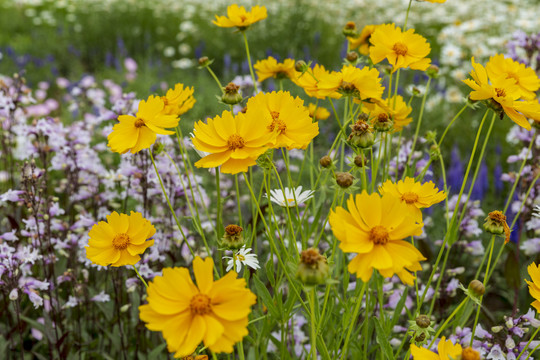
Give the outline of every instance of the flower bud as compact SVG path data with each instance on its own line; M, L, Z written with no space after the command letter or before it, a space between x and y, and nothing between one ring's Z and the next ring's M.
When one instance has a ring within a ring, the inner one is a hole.
M239 92L240 87L234 83L230 82L224 89L224 93L221 99L222 102L229 105L234 105L240 103L243 99L241 94Z
M203 56L198 59L199 68L203 68L208 66L212 64L213 60L210 60L207 56Z
M427 68L426 73L427 75L432 78L437 78L439 73L439 67L435 65L431 65Z
M503 326L495 326L491 328L491 331L494 333L499 333L502 329L503 331Z
M153 151L153 155L156 156L160 154L164 149L164 144L160 142L156 142L153 146L152 151Z
M348 138L348 143L352 146L363 148L368 148L372 146L375 141L375 137L373 133L372 127L366 122L362 120L359 120L354 124L349 127L353 130L352 131Z
M432 161L436 161L440 159L441 154L439 146L437 144L433 144L430 148L429 154Z
M419 335L415 337L415 342L420 343L422 343L426 338L426 334L424 333L423 333L419 334Z
M336 183L342 188L348 188L353 185L355 177L349 173L345 172L339 172L337 173L336 174Z
M308 69L308 65L302 60L297 60L295 64L295 70L299 72L304 72Z
M222 238L218 241L219 245L227 248L232 250L241 248L244 245L243 228L237 225L232 224L225 227L225 233Z
M387 113L381 113L374 117L371 121L373 125L374 129L380 132L386 132L392 129L393 125L393 121L392 120Z
M18 290L19 289L15 288L9 293L9 299L13 301L18 299Z
M368 161L368 159L362 154L358 154L354 159L354 163L357 167L361 168L367 165Z
M415 321L418 326L422 328L427 328L430 326L431 322L428 316L426 315L419 315L416 319Z
M428 142L432 142L436 141L437 137L437 135L436 131L427 131L425 137L426 141Z
M120 312L124 313L128 311L131 306L131 304L126 304L121 307L120 308Z
M322 167L325 168L329 168L332 166L333 162L330 156L326 155L322 157L319 162Z
M485 223L483 224L484 230L495 235L500 235L504 233L506 237L505 242L506 244L510 238L510 230L508 225L506 221L506 216L500 211L491 211L485 219Z
M463 350L461 360L480 360L481 358L479 352L475 350L470 347L468 347Z
M347 53L345 59L347 62L355 65L358 59L358 53L354 51L351 51Z
M357 37L358 33L357 35L356 27L355 23L351 21L347 22L342 31L343 35L347 36L348 37Z
M485 292L485 288L483 284L478 279L477 281L476 279L471 281L468 287L468 290L473 294L477 296L483 296Z
M324 283L329 275L329 268L326 257L320 254L318 249L310 248L309 249L302 251L300 255L300 262L295 276L306 285L313 286Z

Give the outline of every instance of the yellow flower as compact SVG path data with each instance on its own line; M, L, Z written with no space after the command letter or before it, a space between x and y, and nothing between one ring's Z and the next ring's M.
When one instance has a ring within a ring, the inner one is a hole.
M378 270L384 277L389 278L396 273L405 284L413 285L414 276L407 271L415 271L422 270L419 261L426 260L415 247L402 239L422 234L423 223L417 223L407 206L397 198L389 194L369 194L364 191L355 197L351 195L347 201L348 211L339 206L330 213L329 221L334 234L340 242L339 247L343 252L357 253L356 257L348 264L349 273L355 273L363 282L367 282L371 277L373 269Z
M382 117L386 116L392 119L394 132L402 131L403 127L412 122L412 118L408 117L412 111L412 109L403 99L401 95L395 95L388 99L375 99L373 103L365 103L366 108L370 111L370 118Z
M155 233L155 229L153 225L138 212L131 212L130 215L114 212L107 216L107 222L102 221L94 225L89 232L89 241L86 250L87 258L97 265L106 266L110 265L115 267L127 265L134 265L140 260L140 256L146 249L154 244L154 240L149 240Z
M371 36L370 41L372 45L370 48L370 57L375 65L386 58L393 68L392 73L398 69L407 67L418 70L425 70L429 67L431 60L425 57L430 53L431 48L424 37L415 33L414 29L410 29L404 32L393 24L384 24L378 26Z
M164 129L178 126L178 119L176 115L167 115L163 114L164 104L160 97L150 96L147 101L141 100L138 106L138 111L135 117L130 115L120 115L118 118L119 123L114 125L112 133L108 137L108 145L113 152L124 153L129 150L133 153L136 153L143 149L149 148L156 141L156 134L161 134L166 135L174 133Z
M211 168L221 166L221 173L227 173L234 174L247 171L248 167L256 164L256 159L268 149L268 145L274 143L277 133L268 132L265 124L260 121L249 121L242 112L235 116L229 111L224 111L221 116L217 116L213 119L208 119L206 124L201 121L195 123L192 141L196 150L211 153L195 163L197 167Z
M419 347L413 344L411 346L411 352L414 360L457 360L462 353L462 348L460 344L454 345L451 340L447 340L444 336L440 340L438 346L438 353L435 353L427 349Z
M325 69L323 65L316 64L312 69L308 70L304 73L296 72L294 78L292 79L294 83L303 88L307 95L313 97L320 99L324 99L327 95L320 95L318 84L320 79L330 74L337 74L333 70L331 73ZM328 96L334 98L339 98L341 94L334 93Z
M167 115L181 115L185 113L193 107L196 101L193 95L194 89L186 87L185 90L183 84L179 83L175 85L174 89L169 89L166 94L167 95L161 97L162 101L163 101L165 106L162 112Z
M540 268L533 262L528 266L527 270L530 277L532 281L525 280L529 287L529 291L531 296L536 300L530 304L536 309L536 310L540 312Z
M383 185L379 187L379 192L382 194L390 194L398 198L407 205L409 209L417 219L420 222L422 218L421 208L427 208L446 199L446 193L435 187L434 183L430 181L425 183L416 182L414 178L406 177L405 180L401 180L394 184L391 180L387 180Z
M181 267L163 269L163 275L155 277L147 289L147 299L148 303L139 307L141 321L147 322L146 327L153 331L161 331L167 343L169 352L174 352L177 358L191 355L202 341L213 352L221 352L232 353L234 344L242 340L247 334L248 317L251 311L250 307L256 302L256 297L246 286L246 282L243 278L237 279L237 273L233 271L229 272L219 280L214 281L213 274L214 263L211 258L207 258L203 261L200 257L196 257L193 262L193 270L197 284L194 284L187 268Z
M295 61L292 59L285 59L283 63L278 63L276 59L271 56L270 55L267 59L258 61L255 63L254 67L256 71L259 83L268 78L272 77L280 79L284 78L288 78L292 79L295 75L296 71L295 68Z
M366 25L362 30L360 34L357 38L347 37L349 44L350 49L354 49L358 48L361 55L369 55L369 49L371 45L370 39L377 26L378 25Z
M267 18L267 10L265 6L254 6L248 11L242 6L238 6L236 3L227 7L227 16L221 16L215 15L216 19L212 23L218 26L227 28L232 27L237 27L241 31L245 30L254 23Z
M488 73L482 65L475 62L473 56L472 62L473 69L470 74L473 79L469 79L461 80L474 90L469 94L470 100L485 100L492 99L495 105L504 111L514 122L525 129L530 130L531 126L526 117L529 117L537 121L540 120L540 105L537 100L527 101L516 101L521 97L522 91L513 77L507 78L503 76L493 77L495 78L488 77Z
M485 66L490 79L501 77L508 79L514 79L521 92L521 97L530 100L536 98L535 92L540 88L540 80L533 69L513 60L509 58L504 58L504 55L498 54L499 55L492 56Z
M330 112L325 108L323 107L317 106L314 104L310 103L308 106L309 115L315 120L326 120L330 116Z
M445 0L421 0L421 1L433 3L443 3L447 1Z
M381 98L384 88L381 84L381 80L379 72L374 68L365 67L361 69L351 65L346 65L338 72L329 73L322 76L317 86L319 90L317 94L324 96L336 95L337 99L343 94L349 95L357 98L363 100L370 98Z
M269 133L277 132L277 137L274 143L269 147L274 148L286 147L288 150L293 149L305 149L312 140L319 132L319 128L317 122L313 122L308 110L303 104L303 100L298 97L294 98L288 92L278 91L280 92L260 93L248 100L247 105L246 118L258 128L266 127L266 131Z

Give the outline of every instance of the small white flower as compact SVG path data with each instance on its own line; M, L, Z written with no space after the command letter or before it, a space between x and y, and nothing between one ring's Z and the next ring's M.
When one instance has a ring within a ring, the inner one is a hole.
M258 260L256 254L250 254L251 248L246 249L245 245L237 252L232 257L228 256L224 256L224 259L228 259L226 271L230 271L234 265L236 273L239 273L242 267L242 264L248 267L252 268L256 270L260 268Z
M314 190L307 190L302 193L302 186L300 186L294 189L294 194L292 189L285 187L283 191L280 189L271 190L271 201L280 206L285 207L294 207L298 205L303 203L309 199L313 197ZM264 197L267 197L266 193Z
M533 212L533 216L538 217L540 218L540 205L536 205L534 208Z

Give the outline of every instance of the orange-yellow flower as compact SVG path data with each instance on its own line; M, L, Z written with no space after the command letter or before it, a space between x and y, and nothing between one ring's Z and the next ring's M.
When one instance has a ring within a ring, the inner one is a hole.
M269 145L274 143L278 133L268 131L267 128L271 122L265 119L248 120L245 114L240 113L235 116L229 111L224 111L221 116L217 116L213 119L208 119L207 123L200 121L194 125L195 127L192 140L194 146L197 150L210 153L195 163L197 167L211 168L221 166L221 173L227 173L234 174L247 171L248 167L256 164L256 159L267 150Z
M274 148L286 147L288 150L293 149L305 149L313 139L319 132L319 128L317 122L313 122L308 110L303 104L303 100L298 97L294 98L288 92L278 91L280 92L260 93L248 100L247 105L246 118L258 128L265 128L268 133L278 132L274 143L269 147Z
M364 100L370 98L381 98L384 88L381 83L380 73L374 68L365 67L361 69L351 65L346 65L338 72L329 73L322 76L317 86L319 90L317 94L324 96L342 97L340 95L347 95L352 96L360 100Z
M258 61L255 63L254 67L256 71L259 83L268 78L272 77L280 79L287 78L292 79L295 75L296 72L295 67L295 61L292 59L285 59L283 63L278 63L276 59L271 56L270 55L267 59Z
M292 82L296 83L299 86L303 88L307 95L313 97L320 99L324 99L327 95L320 95L318 84L320 79L330 74L334 74L337 72L330 72L325 69L322 65L317 64L312 68L303 73L301 72L296 72ZM334 98L339 98L341 94L334 93L328 96Z
M527 118L528 117L540 122L540 105L537 100L519 101L522 91L513 77L498 76L491 78L486 70L482 65L475 62L473 56L472 61L473 69L470 74L473 79L466 79L462 81L473 89L468 97L473 100L492 100L495 107L497 107L503 111L517 124L525 129L530 130L531 126Z
M385 277L391 277L396 273L405 284L413 285L414 276L408 272L422 270L419 261L425 260L421 253L412 245L403 239L422 234L423 223L418 223L406 205L390 194L369 194L364 191L356 196L351 195L347 201L348 211L339 206L330 213L329 220L333 233L340 242L339 246L342 251L350 253L357 253L356 257L348 264L349 273L355 273L363 282L367 282L371 277L373 269L377 270Z
M156 134L161 134L166 135L175 133L164 128L172 128L177 126L179 121L176 115L167 115L163 113L164 103L159 97L154 96L150 96L147 101L141 100L138 106L138 111L135 116L127 115L120 115L118 118L119 123L114 125L112 133L108 137L108 145L113 152L124 153L128 151L136 153L143 149L149 148L156 141Z
M256 302L256 297L246 286L246 281L242 278L237 279L237 273L233 271L229 272L219 280L214 281L213 273L214 263L211 258L202 259L197 256L193 262L193 270L197 284L194 284L187 268L180 267L163 269L163 275L155 277L153 281L149 283L147 300L148 304L139 307L141 321L146 322L146 327L153 331L161 331L167 343L169 352L175 352L174 357L183 357L191 355L201 342L213 352L218 353L223 352L232 353L234 344L241 341L247 334L248 317L251 311L250 307Z
M182 115L193 107L196 101L193 95L194 90L193 87L189 88L188 87L184 88L184 84L179 83L175 85L174 89L169 89L166 94L167 95L161 97L164 103L163 113L167 115Z
M218 26L227 28L232 27L236 27L241 31L245 30L254 23L267 18L267 10L265 6L254 6L248 11L242 6L238 6L236 3L227 7L227 16L221 16L215 15L216 19L212 23Z
M532 281L526 281L529 287L530 294L535 300L531 305L538 311L540 312L540 268L533 262L528 266L527 270L530 277Z
M314 104L310 103L308 106L309 115L315 120L326 120L330 116L330 112L325 108L323 107L317 106Z
M154 240L149 240L156 232L154 226L138 212L131 212L130 215L114 212L107 216L107 222L102 221L94 225L89 232L89 241L86 250L87 258L97 265L106 266L110 265L115 267L127 265L134 265L140 260L140 256L146 249L154 244Z
M526 66L510 58L506 58L501 54L490 57L490 58L486 65L487 74L490 79L501 77L508 79L514 79L521 92L521 97L529 100L537 98L535 93L540 87L540 79L532 68Z
M377 26L378 25L366 25L362 30L360 34L357 38L351 37L347 37L349 44L350 49L354 49L358 48L358 51L363 55L369 55L369 49L371 45L370 39Z
M409 209L416 217L420 222L422 218L421 208L427 208L446 199L446 193L435 187L434 183L430 181L425 183L416 182L414 178L406 177L406 178L395 183L388 179L379 189L380 194L388 193L396 197L406 204Z
M404 68L409 68L419 70L425 70L429 67L431 60L427 57L431 49L429 44L423 36L415 33L414 29L410 29L404 32L393 24L385 24L377 26L370 39L372 46L369 48L371 61L375 64L387 59L391 66L394 73L397 69Z
M438 346L438 353L435 353L427 349L418 347L414 344L411 345L411 353L414 360L449 360L458 359L462 354L462 348L460 344L454 345L451 340L447 340L444 336L440 339Z
M421 1L433 3L443 3L447 1L445 0L421 0Z
M408 116L412 113L412 109L403 99L401 95L395 95L388 99L375 99L373 103L365 103L366 108L370 111L370 118L373 119L380 117L386 117L392 120L393 124L393 129L395 132L400 131L406 126L412 122L412 118Z

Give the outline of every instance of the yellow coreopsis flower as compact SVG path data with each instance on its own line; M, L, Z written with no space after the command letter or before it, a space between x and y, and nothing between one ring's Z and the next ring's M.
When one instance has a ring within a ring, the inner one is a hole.
M528 266L527 270L530 277L532 281L525 280L529 287L529 291L531 296L536 300L530 304L536 309L536 310L540 312L540 268L533 262Z
M212 23L218 26L227 28L232 27L237 27L241 31L245 30L254 23L267 18L267 10L265 6L254 6L248 11L242 6L238 6L236 3L227 7L227 16L221 16L215 15L216 19Z
M287 78L291 79L294 77L296 72L295 67L295 61L292 59L285 59L283 63L279 63L276 59L271 56L270 55L267 59L258 61L255 63L254 68L256 71L259 83L268 78L272 77L280 79Z
M131 212L130 215L114 212L107 216L107 222L102 221L94 225L89 232L89 241L86 250L87 258L97 265L106 266L110 265L115 267L127 265L134 265L140 260L140 256L146 249L154 244L154 240L146 241L154 235L156 231L153 225L138 212Z
M490 58L486 65L487 74L490 79L501 77L508 79L514 79L521 92L521 97L530 100L536 98L535 92L540 88L540 80L535 71L531 68L510 58L506 58L501 54L490 57Z
M451 340L448 340L443 336L440 340L437 347L438 353L435 353L425 348L421 348L412 343L411 348L411 353L414 360L454 360L459 358L462 354L462 348L460 344L454 345Z
M167 343L169 352L174 352L175 358L188 356L193 353L201 342L213 352L218 353L223 352L232 353L234 344L241 341L247 334L248 317L251 311L251 307L256 301L256 297L246 286L246 281L242 278L237 279L237 273L233 271L229 272L219 280L214 281L213 273L214 261L210 258L203 259L196 257L193 262L193 270L197 284L194 284L187 268L180 267L163 269L163 275L155 277L149 284L147 291L147 304L139 307L141 321L145 321L147 328L153 331L161 331Z
M446 193L435 187L434 183L430 181L425 183L416 182L414 178L406 177L406 178L395 183L388 179L383 185L379 187L379 192L382 194L390 194L398 198L407 205L409 209L416 217L420 222L422 218L421 208L427 208L446 199Z
M412 244L402 239L422 234L423 223L418 223L407 206L398 199L390 194L369 194L365 191L356 196L351 195L347 201L348 211L339 206L330 213L329 220L333 233L340 242L339 246L342 251L350 253L357 253L356 257L348 265L349 272L357 275L363 282L367 282L371 277L373 269L377 270L385 277L391 277L396 273L405 284L413 285L414 276L408 272L422 270L419 261L426 260Z
M370 58L375 65L385 59L392 65L392 73L398 69L403 68L409 68L419 70L425 70L429 67L431 60L427 57L431 49L429 44L423 36L415 33L414 29L410 29L404 32L393 24L385 24L377 26L370 39L372 45L370 48Z
M141 100L138 106L138 111L135 116L127 115L120 115L118 118L119 123L114 125L112 133L108 137L108 145L113 152L124 153L128 151L136 153L143 149L149 148L156 141L156 134L161 134L166 135L175 133L164 128L172 128L177 126L179 121L176 115L167 115L163 113L164 103L160 97L150 96L147 101Z
M370 98L381 98L384 88L381 84L380 74L377 69L365 67L361 69L351 65L346 65L338 72L326 74L322 77L317 85L319 95L326 96L334 95L337 98L344 94L355 97L360 100L364 100Z
M530 130L531 126L527 118L527 116L537 121L540 120L540 105L537 100L525 101L518 101L521 96L522 92L515 79L511 77L498 76L493 78L488 77L488 73L482 65L475 62L473 56L472 61L473 69L470 74L473 79L469 79L461 80L474 90L469 94L470 100L492 100L494 105L501 109L500 114L505 113L517 124L525 129Z
M444 3L447 1L445 0L421 0L421 1L433 3Z
M310 103L308 106L309 115L315 120L327 120L330 115L330 113L327 109L323 107L317 106L314 104Z
M181 115L185 113L193 107L196 101L193 95L194 90L193 87L189 88L188 87L184 88L184 84L179 83L175 85L174 89L169 89L166 94L167 95L160 97L164 103L163 113L167 115Z
M282 91L274 92L268 93L260 93L248 100L247 105L246 118L258 128L266 127L267 133L273 133L277 131L277 137L274 143L269 147L274 148L286 147L288 150L295 149L305 149L309 144L319 133L319 128L317 122L313 122L308 110L303 104L303 100L298 97L294 98L287 92Z
M277 135L277 132L269 132L266 127L271 125L271 120L263 121L260 119L253 121L248 120L245 114L240 113L235 116L229 111L224 111L221 116L217 116L213 119L208 119L207 123L200 121L194 125L194 129L192 141L194 146L197 150L210 153L195 163L197 167L211 168L221 166L221 172L224 173L234 174L247 171L248 167L256 164L256 159L267 150L269 145L274 143Z
M330 74L334 74L337 72L330 72L325 69L322 65L317 64L312 68L303 73L299 72L296 72L294 78L292 79L294 83L303 88L307 95L313 97L320 99L326 98L326 95L320 95L318 84L320 79ZM338 98L340 97L340 94L334 93L329 95L329 97Z
M357 38L351 37L347 37L349 44L350 49L354 49L358 48L358 51L363 55L369 55L369 49L371 45L370 39L377 26L378 25L366 25L362 30L360 34Z
M370 111L369 115L371 120L382 117L386 117L392 120L393 124L393 131L396 132L401 131L404 127L412 122L412 118L408 116L412 113L412 109L403 99L401 95L395 95L388 99L375 99L373 103L365 103L366 108Z

